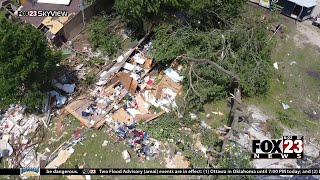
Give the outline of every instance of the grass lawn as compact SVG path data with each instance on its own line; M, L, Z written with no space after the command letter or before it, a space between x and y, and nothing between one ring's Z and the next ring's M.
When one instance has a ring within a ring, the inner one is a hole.
M114 144L112 139L107 131L105 126L101 131L84 128L86 132L85 135L86 138L75 146L74 147L75 152L71 156L64 164L58 168L76 168L76 166L84 166L84 168L164 168L165 164L163 161L163 157L161 156L153 160L147 160L143 163L139 162L136 154L122 141L116 144ZM79 121L71 116L69 116L64 119L63 123L67 126L67 129L59 141L53 141L55 142L47 141L40 146L41 153L47 147L52 151L55 149L66 140L68 140L72 135L75 129L80 126ZM157 179L170 178L167 176L103 176L92 176L91 179L148 179ZM48 139L57 139L61 136L57 134L55 129L57 125L52 125L51 129L48 132ZM126 164L121 154L124 150L128 150L131 156L131 162L127 163ZM66 176L44 176L43 179L59 179L66 178ZM103 141L108 141L107 146L102 147Z
M204 105L204 113L200 113L200 118L204 120L209 125L214 128L217 128L224 125L227 125L228 120L228 116L230 109L231 108L227 106L227 100L222 100L220 101ZM219 115L211 113L213 112L220 112L224 114L225 115ZM210 114L210 115L208 118L207 115Z
M278 39L278 43L272 54L272 63L277 62L279 67L277 71L274 67L275 75L271 82L271 87L269 93L264 96L251 98L243 100L247 104L253 104L261 108L269 115L276 118L278 116L278 112L286 114L289 117L287 122L282 122L283 125L288 126L288 124L294 125L293 128L298 130L303 134L319 132L320 128L319 121L313 111L319 112L319 107L320 101L319 97L320 87L320 65L319 61L320 57L320 52L318 48L308 44L303 47L298 47L294 42L293 38L296 32L292 23L293 22L285 22L286 26L286 30L292 28L290 31L286 31L289 37L285 39ZM290 108L286 110L283 110L282 103L288 104Z

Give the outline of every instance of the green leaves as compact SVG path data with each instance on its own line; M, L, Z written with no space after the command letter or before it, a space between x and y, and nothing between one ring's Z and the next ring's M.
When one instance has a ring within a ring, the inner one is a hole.
M264 94L268 91L271 74L270 56L273 43L269 43L269 36L266 28L268 24L255 14L249 14L236 19L232 28L227 30L211 28L205 31L198 30L190 26L183 26L179 24L163 24L155 29L155 33L153 37L153 56L155 60L164 64L169 64L177 57L183 55L196 58L204 58L209 59L217 63L224 68L239 75L241 80L240 84L243 96L251 96ZM198 93L190 89L186 99L188 105L187 110L199 111L204 103L218 100L226 98L231 84L232 79L228 76L217 70L213 67L206 64L195 63L191 73L191 78L194 88ZM190 86L190 79L189 75L190 67L190 62L180 60L180 64L188 63L183 74L186 78L184 80L184 92L187 92Z
M0 23L0 98L1 100L0 105L5 106L14 103L20 102L25 105L33 108L41 102L44 94L48 89L53 74L57 69L56 64L61 60L61 53L52 51L48 46L46 39L42 32L27 24L19 24L2 19Z
M142 28L141 25L142 25L144 21L157 17L161 17L165 15L169 12L180 8L182 0L116 0L115 3L115 8L117 12L121 15L122 19L126 21L127 23L136 27Z
M96 16L90 21L89 28L89 39L94 49L94 50L99 49L110 56L111 57L116 56L119 51L121 48L121 40L118 36L111 28L109 19L105 16Z

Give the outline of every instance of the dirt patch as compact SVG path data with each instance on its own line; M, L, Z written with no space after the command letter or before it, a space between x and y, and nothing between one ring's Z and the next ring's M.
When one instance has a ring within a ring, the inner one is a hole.
M84 47L89 48L90 45L86 32L84 32L80 34L76 37L74 39L72 44L74 49L81 52L81 51L85 50L83 49Z
M315 78L316 79L320 79L320 72L319 72L315 70L309 69L308 71L307 69L307 74L311 77Z
M304 109L303 112L311 119L316 120L320 120L320 114L317 113L317 112L310 109Z
M308 20L306 20L306 21L298 23L296 27L298 32L294 38L295 41L298 46L301 47L305 44L312 44L318 46L320 49L320 38L319 34L320 32L320 28L318 28L312 25L312 22Z

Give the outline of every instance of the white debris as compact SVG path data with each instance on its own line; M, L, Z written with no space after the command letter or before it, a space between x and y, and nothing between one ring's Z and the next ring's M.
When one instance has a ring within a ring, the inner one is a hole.
M297 62L296 61L292 61L291 63L290 61L290 65L297 64Z
M201 121L201 126L208 129L212 129L213 128L204 121Z
M6 156L10 157L13 152L13 148L12 147L8 142L8 140L2 139L0 139L0 148L1 152L0 153L0 157ZM5 150L9 151L8 152L5 156L3 152Z
M69 147L71 148L67 149L70 154L74 153L75 149L74 151L73 147Z
M134 70L135 66L135 65L128 63L124 63L126 64L122 67L125 69L130 71Z
M91 180L91 175L85 175L85 179L87 180Z
M171 79L175 82L181 82L183 80L183 76L181 76L175 71L171 68L169 68L165 70L164 73Z
M192 120L196 120L198 118L195 114L190 112L191 113L189 113Z
M219 111L220 112L212 112L212 114L219 115L219 116L223 116L224 114L223 113Z
M75 90L76 85L74 84L62 84L57 81L58 80L53 79L52 81L53 85L59 89L60 89L66 92L66 93L70 93L69 94L74 92Z
M126 150L122 152L122 156L126 163L130 162L131 160L131 158L129 152Z
M206 116L207 118L210 117L210 114L207 114Z
M137 114L141 114L141 112L137 110L132 108L127 108L129 109L126 109L134 118Z
M117 58L117 63L119 63L123 61L124 60L124 56L122 55Z
M207 151L207 148L203 147L202 146L200 150L204 153L208 152Z
M84 65L82 62L81 64L80 64L74 68L76 69L74 70L80 71Z
M283 109L285 109L285 110L290 108L290 106L288 104L282 103Z
M139 64L144 64L145 60L146 59L141 58L141 55L142 54L139 53L135 54L132 58L133 60Z
M108 142L108 141L105 140L102 145L102 147L103 147L107 146Z
M275 69L278 69L278 63L276 61L273 65Z

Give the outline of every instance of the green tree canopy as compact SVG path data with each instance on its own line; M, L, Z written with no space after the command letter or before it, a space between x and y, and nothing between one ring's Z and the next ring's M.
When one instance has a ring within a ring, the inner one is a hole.
M33 107L37 105L42 101L44 93L48 90L52 76L56 69L56 65L61 58L60 53L52 51L48 46L46 38L41 31L27 24L20 24L2 19L0 22L0 84L0 104L3 106L15 103L20 103L29 107Z
M183 8L182 2L183 4L184 0L116 0L114 5L116 10L122 17L122 18L130 24L137 26L141 26L142 23L151 18L161 17L162 16L168 12L179 9Z
M247 1L245 0L116 0L114 6L116 10L129 24L133 24L139 26L144 22L149 19L153 19L153 20L165 17L171 17L174 15L179 18L187 21L192 22L198 26L200 25L203 27L212 26L216 26L222 24L226 24L228 20L234 16L238 15L243 6Z
M185 10L188 15L192 21L198 21L195 23L199 23L203 27L207 27L220 26L224 24L230 23L230 19L231 20L238 16L244 5L247 1L248 0L184 0L186 1L185 6L186 4Z
M217 63L225 69L234 72L240 76L241 81L240 83L243 95L248 96L265 94L269 88L269 81L271 76L270 63L270 58L272 45L269 41L270 37L266 28L268 23L267 21L263 20L257 15L250 15L234 20L232 28L226 29L210 29L206 31L201 31L190 26L186 26L179 24L163 24L155 29L155 34L153 38L153 45L154 49L153 54L154 58L159 62L165 64L169 64L179 56L185 56L195 58L205 58ZM190 90L185 99L189 109L198 110L203 106L200 105L208 102L221 99L226 97L232 81L229 76L219 71L213 67L203 63L194 63L191 61L185 61L178 59L179 63L187 63L184 73L185 78L184 83L184 92L187 92L190 87L190 79L193 84L194 89ZM193 66L189 65L193 63Z
M90 21L89 28L89 39L92 45L94 50L99 49L110 56L111 57L115 56L121 49L122 44L121 42L121 38L114 31L110 26L110 21L108 17L104 15L99 15L101 16L96 16Z

